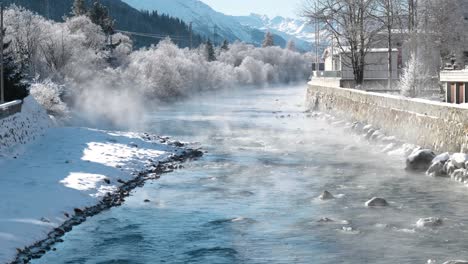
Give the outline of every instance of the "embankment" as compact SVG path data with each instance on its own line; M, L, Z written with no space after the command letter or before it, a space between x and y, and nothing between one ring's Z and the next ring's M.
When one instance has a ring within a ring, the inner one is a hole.
M36 139L45 133L45 132L52 124L51 120L44 109L30 96L30 97L25 98L21 112L5 118L0 119L0 156L11 154L18 150L20 145L26 144Z
M468 108L461 106L418 99L409 99L391 95L372 93L356 90L313 85L309 83L307 95L308 109L331 113L341 116L353 121L358 121L370 124L380 129L387 134L396 136L403 140L440 152L465 152L468 148Z

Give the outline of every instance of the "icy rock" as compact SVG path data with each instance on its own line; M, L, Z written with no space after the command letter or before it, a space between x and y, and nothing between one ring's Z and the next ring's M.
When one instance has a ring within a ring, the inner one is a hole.
M455 170L457 169L450 159L449 161L445 163L443 170L444 170L445 174L450 175L452 175Z
M468 261L462 260L450 260L443 263L444 264L468 264Z
M433 217L429 217L431 218L422 218L417 221L416 225L418 228L431 227L437 227L442 225L442 219Z
M372 135L377 131L373 129L369 129L371 130L368 130L365 136L366 139L370 139Z
M319 197L319 199L324 200L330 200L335 198L330 192L326 191L324 191Z
M463 183L466 180L467 176L467 170L465 169L457 169L451 174L451 178L455 180Z
M447 151L446 153L443 153L438 155L433 159L432 163L442 162L440 163L445 164L449 159L450 161L450 155Z
M372 129L372 125L367 125L363 127L362 130L366 132L367 132Z
M383 153L387 153L391 151L396 148L396 144L395 143L391 143L387 145L382 151Z
M432 162L432 160L437 156L431 150L425 149L419 149L414 151L410 154L406 160L406 168L407 170L420 171L427 171L430 166Z
M388 202L384 199L382 198L375 197L365 203L365 206L370 207L377 207L388 206Z
M426 175L433 177L442 177L447 175L444 169L444 164L440 161L436 161L438 162L433 163L426 172Z
M385 135L381 132L378 130L376 130L370 137L371 140L379 140L385 137Z
M451 156L450 160L454 166L458 169L460 169L465 168L465 164L468 160L468 155L464 153L455 153Z

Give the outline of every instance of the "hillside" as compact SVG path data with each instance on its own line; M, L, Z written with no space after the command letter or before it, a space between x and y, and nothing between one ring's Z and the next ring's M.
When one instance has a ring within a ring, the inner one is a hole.
M160 15L155 12L142 12L119 0L101 0L100 2L109 8L110 14L116 21L116 29L126 31L139 32L153 34L157 34L163 36L167 35L180 37L178 44L183 47L189 46L189 28L187 24L177 18L170 17L166 15ZM74 0L4 0L4 4L15 4L27 8L56 21L62 21L64 17L69 15ZM159 39L143 37L133 37L134 43L136 47L147 46L159 42ZM202 40L200 36L194 34L193 41L195 46L201 43ZM87 0L90 7L92 0Z
M194 31L206 38L214 39L215 44L219 44L225 39L231 42L238 40L260 46L264 38L265 30L261 30L250 26L245 26L238 22L236 18L216 11L206 4L198 0L160 0L156 1L150 0L123 0L123 1L140 10L156 10L160 13L168 14L172 16L177 17L188 23L192 21ZM275 43L280 46L284 47L291 36L277 34L275 33Z

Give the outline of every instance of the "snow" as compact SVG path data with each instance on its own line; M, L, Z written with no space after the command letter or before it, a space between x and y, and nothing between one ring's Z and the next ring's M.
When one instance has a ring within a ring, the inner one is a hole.
M6 118L0 120L0 158L3 156L13 156L18 154L22 149L20 146L25 144L39 137L44 133L46 129L52 126L52 122L47 114L32 97L27 97L24 101L21 112Z
M211 37L213 33L213 27L216 25L220 40L226 38L230 40L239 39L243 42L260 44L258 40L252 34L251 29L256 29L264 32L268 30L286 40L293 39L298 47L303 50L308 51L312 49L311 43L315 35L313 31L312 27L308 26L307 21L299 19L284 18L279 16L271 19L264 15L251 14L250 16L230 16L216 11L206 4L198 0L123 0L128 4L137 9L153 10L179 18L188 23L192 22L194 30L199 33L208 37Z
M74 208L82 208L97 204L106 193L114 191L121 185L117 179L125 181L129 180L146 166L165 159L175 152L175 148L167 145L157 144L145 141L134 133L118 133L85 128L67 127L55 127L49 129L43 137L27 145L24 151L17 158L11 157L0 158L0 213L0 263L11 261L16 252L16 248L22 248L46 237L49 232L63 223L66 219L65 213L72 215Z

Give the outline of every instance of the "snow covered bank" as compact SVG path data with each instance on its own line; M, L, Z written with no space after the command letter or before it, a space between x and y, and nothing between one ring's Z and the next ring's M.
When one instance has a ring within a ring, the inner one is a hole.
M17 154L21 149L20 145L24 145L40 137L52 124L51 120L44 109L30 96L25 99L21 112L4 119L0 119L0 158L3 156L9 156Z
M80 128L50 128L44 137L30 144L18 158L0 158L0 213L0 263L12 261L17 253L17 248L21 249L47 238L55 230L60 233L64 231L56 229L75 216L83 213L90 207L101 205L103 211L106 205L112 206L116 204L112 197L107 193L116 193L130 181L142 176L142 172L161 172L160 162L168 161L177 161L183 158L189 150L184 150L178 142L172 144L167 139L155 137L145 134L119 133ZM128 190L123 195L128 195ZM113 201L105 203L109 199Z

